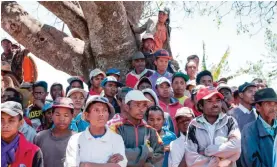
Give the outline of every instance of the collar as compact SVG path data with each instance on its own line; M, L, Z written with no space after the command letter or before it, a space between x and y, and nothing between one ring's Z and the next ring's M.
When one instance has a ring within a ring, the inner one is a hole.
M94 138L91 134L89 130L89 128L88 126L84 132L85 136L86 139L90 141L93 140L100 140L104 142L106 142L110 141L110 137L111 133L108 127L106 126L105 125L106 132L102 137L98 138Z
M140 78L147 73L148 70L146 68L139 74L137 74L135 70L136 69L132 70L132 74L139 77Z
M186 141L186 136L182 133L180 133L180 137L179 137L182 141Z
M205 118L203 113L202 115L196 118L197 121L203 124L211 125ZM222 111L219 115L218 119L216 121L213 125L215 125L221 120L224 118L225 114L222 113Z
M249 114L252 112L250 111L255 111L255 108L252 107L252 110L249 110L240 103L239 102L238 108L242 110L244 114Z
M273 126L270 126L259 114L258 118L261 122L263 126L266 130L273 130L273 131L277 130L277 120L274 120L274 122Z
M161 76L165 77L169 75L169 72L167 71L163 74L161 74L156 71L155 70L155 74L159 77L163 77Z

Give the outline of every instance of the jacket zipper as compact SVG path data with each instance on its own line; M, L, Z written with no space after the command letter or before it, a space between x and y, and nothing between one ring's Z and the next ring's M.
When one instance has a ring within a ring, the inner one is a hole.
M137 126L134 126L135 130L136 143L136 147L138 147L138 130Z

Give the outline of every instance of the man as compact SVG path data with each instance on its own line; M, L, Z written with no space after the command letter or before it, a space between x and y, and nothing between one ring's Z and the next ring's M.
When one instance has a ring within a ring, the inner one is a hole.
M266 81L259 78L255 78L252 82L254 84L255 84L258 90L262 89L267 88L267 86Z
M161 167L163 162L164 149L161 138L160 138L155 129L145 124L143 120L148 104L149 100L145 97L141 91L137 90L133 90L128 92L125 98L125 102L127 105L126 111L128 111L127 117L121 124L117 125L113 128L118 134L122 136L125 146L125 150L128 162L127 167L143 166L148 166Z
M198 108L199 111L203 112L203 115L193 119L189 126L186 141L185 153L184 157L188 167L210 167L223 166L230 167L234 166L236 161L239 157L241 152L241 135L236 120L232 117L227 115L222 112L222 107L221 103L224 98L215 88L211 87L205 87L201 88L197 94Z
M202 113L202 112L199 111L197 107L197 101L196 96L199 90L205 86L202 85L198 85L193 89L192 90L191 97L185 100L184 105L184 106L192 109L194 113L195 116L197 117L203 114Z
M134 88L136 84L140 79L140 78L145 77L150 77L153 73L155 71L150 70L145 68L145 57L142 52L136 52L132 57L132 65L134 69L135 70L133 70L127 74L126 79L126 86L132 88Z
M153 52L155 48L155 43L154 36L150 33L145 33L142 37L142 41L141 45L140 50L144 55L145 57L146 63L145 67L148 69L155 70L155 65L153 63L155 60L155 56L154 58Z
M187 81L188 83L189 78L190 77L181 72L177 72L175 73L174 74L172 78L172 86L174 94L174 96L177 100L178 98L179 103L183 105L185 100L189 97L185 96L186 86Z
M118 82L115 77L111 76L106 77L101 83L102 88L103 86L104 92L104 97L106 97L113 106L115 110L115 113L120 113L120 107L115 97L116 93L117 95L118 89L118 88L123 86L122 83Z
M147 89L147 88L152 89L152 84L150 80L148 80L150 79L146 77L142 77L136 84L134 88L135 89L142 91L142 90Z
M32 105L28 107L26 114L31 121L32 123L33 128L38 132L40 125L41 127L42 121L42 109L45 103L46 99L46 98L48 95L47 88L48 90L48 84L44 81L39 81L33 84L33 103Z
M234 103L234 99L232 93L231 87L230 87L226 84L222 83L218 85L217 90L219 92L224 96L224 103L225 103L227 108L225 109L228 111L233 108L234 104L232 103Z
M257 115L256 110L252 105L254 102L254 94L256 93L257 89L256 85L251 83L245 82L245 83L239 86L238 90L240 99L240 103L238 107L235 108L228 112L228 114L232 116L237 120L239 127L239 128L242 132L244 125L245 125L256 120L257 119Z
M117 81L120 81L120 71L118 69L114 68L111 68L106 71L106 76L111 76L115 77Z
M50 88L50 94L52 98L53 101L57 100L55 99L59 97L64 97L63 86L61 83L56 82L52 84Z
M155 87L157 79L161 77L165 77L169 80L171 81L172 79L172 74L167 71L169 59L170 61L172 58L168 53L166 50L162 49L155 52L154 55L156 58L155 62L153 63L156 65L157 69L151 77L149 78L152 84L153 88L153 89L156 93L156 91Z
M1 46L2 46L4 52L1 55L1 61L5 61L7 62L11 65L14 54L12 51L12 43L11 41L7 39L3 39L1 42Z
M204 70L205 71L201 71L200 74L199 72L196 78L196 84L199 85L209 86L213 86L213 77L210 71Z
M181 107L183 108L178 109L175 116L175 119L177 123L177 126L180 131L180 137L170 143L169 163L168 166L171 167L178 167L180 163L180 166L185 163L185 160L181 163L182 160L185 152L185 143L186 135L189 124L194 117L195 117L193 112L190 108L186 107Z
M199 62L199 57L196 55L191 55L187 57L187 62L191 62L192 61L196 63L197 70L198 72Z
M198 70L196 62L192 61L190 61L186 63L185 70L187 74L188 75L190 80L194 80L196 79L196 75Z
M154 36L155 46L154 51L161 49L165 49L169 51L170 55L173 55L171 54L170 43L170 36L171 28L169 25L169 15L170 11L168 8L164 8L164 9L159 11L158 17L158 21L151 19L148 20L145 24L140 27L134 27L132 24L131 27L132 29L135 33L140 34L144 32L149 33L150 33Z
M182 107L184 106L182 105L181 105L177 99L172 97L171 88L172 90L171 83L167 78L164 77L162 77L158 79L156 83L157 95L159 99L159 104L163 111L168 113L173 119L176 114L177 110ZM179 137L179 132L177 126L176 120L173 120L174 127L174 131L177 137L178 135Z
M107 99L98 95L94 95L89 97L86 103L84 110L84 119L90 123L86 130L80 133L73 135L70 139L67 146L66 152L66 156L64 164L64 167L98 167L102 166L111 167L126 167L127 161L125 154L124 142L121 136L112 132L109 128L105 126L110 116L110 114L114 113L114 109Z
M260 90L255 93L255 106L259 114L258 119L255 121L250 123L245 126L242 132L242 153L241 162L243 167L261 166L268 167L273 167L273 153L274 139L277 133L277 122L276 118L277 114L277 96L275 92L272 88L265 88Z
M68 91L73 88L77 88L84 89L84 86L82 78L79 76L74 76L70 77L67 81L69 84L69 85L66 89L66 96L68 92Z
M106 76L106 74L102 71L99 69L97 68L91 71L89 76L90 80L88 84L89 90L89 95L100 95L103 90L102 86L101 88L101 83Z
M21 99L22 101L22 96L16 89L8 87L8 88L5 89L2 95L1 99L1 103L5 102L6 100L7 102L7 99L16 97L17 98Z

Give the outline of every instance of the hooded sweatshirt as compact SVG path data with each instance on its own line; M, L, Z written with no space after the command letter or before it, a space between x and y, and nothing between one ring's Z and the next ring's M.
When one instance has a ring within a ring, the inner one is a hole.
M136 74L135 70L133 70L129 73L127 74L126 79L126 86L131 87L129 88L134 88L137 82L143 77L149 77L155 72L149 69L144 69L144 71L140 74Z
M162 111L164 111L164 115L165 121L163 127L164 128L171 131L171 132L175 133L174 129L174 125L172 119L169 114L170 113L165 112L165 110ZM146 93L150 94L153 98L155 102L155 105L159 106L160 107L161 107L159 103L159 102L158 98L156 94L153 90L148 88L149 89L145 89L141 91L145 94Z

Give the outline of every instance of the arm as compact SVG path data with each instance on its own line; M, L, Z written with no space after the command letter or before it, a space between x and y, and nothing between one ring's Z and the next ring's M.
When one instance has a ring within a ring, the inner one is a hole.
M64 164L64 167L76 167L80 165L80 158L79 151L79 147L78 140L80 138L74 135L70 138L70 139L67 146L66 151L66 156Z
M127 165L127 161L128 163L125 153L125 147L124 142L121 136L118 135L118 139L113 148L114 152L114 154L118 154L122 155L123 159L123 160L117 163L119 166L120 167L126 167Z
M128 167L139 167L143 166L148 158L153 152L153 150L147 146L145 145L140 146L135 148L126 148L125 150L126 156L128 160Z
M44 167L43 156L43 155L40 149L35 153L32 164L32 167Z
M221 158L228 159L234 162L239 159L241 151L241 134L236 121L234 118L230 117L227 124L228 129L230 129L230 131L228 137L228 141L223 143L224 144L216 145L212 145L208 146L205 150L205 155L210 156L215 156Z
M159 135L155 129L149 129L150 131L150 145L152 149L153 147L153 156L151 157L149 162L153 164L155 166L162 166L164 159L164 146L162 140Z

